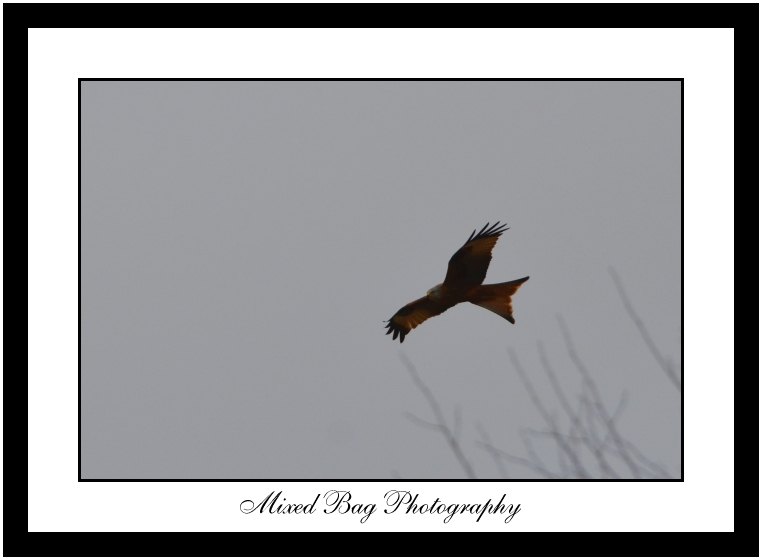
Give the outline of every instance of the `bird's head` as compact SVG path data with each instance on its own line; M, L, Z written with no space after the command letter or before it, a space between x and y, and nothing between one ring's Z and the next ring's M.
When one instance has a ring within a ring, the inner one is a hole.
M427 291L427 295L430 299L434 300L438 300L441 296L442 292L441 287L442 289L442 284L440 283L433 287Z

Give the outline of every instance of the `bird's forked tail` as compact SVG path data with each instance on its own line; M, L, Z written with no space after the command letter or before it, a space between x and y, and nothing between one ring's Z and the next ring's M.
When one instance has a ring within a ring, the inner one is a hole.
M512 297L525 281L529 280L529 276L504 283L481 285L473 289L468 301L496 313L510 322L515 323L512 306Z

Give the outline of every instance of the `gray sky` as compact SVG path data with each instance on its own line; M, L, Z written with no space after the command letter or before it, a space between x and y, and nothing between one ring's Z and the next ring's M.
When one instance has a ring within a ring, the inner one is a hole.
M607 270L615 266L658 348L680 368L680 84L676 82L83 82L82 87L81 277L82 347L82 477L88 478L460 478L465 473L440 435L408 421L405 411L432 420L431 412L400 359L400 350L414 363L450 419L457 405L462 413L461 446L480 478L501 476L491 457L476 444L480 422L498 448L525 457L521 429L548 430L507 356L509 346L518 355L550 412L563 424L563 414L538 359L537 344L541 340L569 398L575 405L584 388L566 352L555 315L562 314L610 412L626 391L626 403L617 420L620 433L676 477L680 471L680 395L655 362L626 313ZM497 219L511 226L496 245L486 283L531 277L514 298L515 325L471 304L460 305L414 329L401 345L386 335L381 321L443 279L448 260L474 229ZM560 468L551 438L535 435L536 452L549 467ZM517 464L504 463L510 477L529 478L541 475ZM616 471L630 474L612 458Z

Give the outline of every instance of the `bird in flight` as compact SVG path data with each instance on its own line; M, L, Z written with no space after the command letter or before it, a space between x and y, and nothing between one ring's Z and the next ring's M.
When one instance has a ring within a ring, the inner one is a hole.
M400 338L401 344L409 332L426 320L442 313L451 307L460 303L469 302L494 312L510 322L515 324L511 298L523 283L528 280L529 276L507 282L495 284L482 284L492 257L491 253L499 237L509 228L497 222L491 226L488 222L477 234L475 229L464 245L451 257L444 282L430 289L425 296L409 303L400 309L386 322L387 334L393 334L393 339Z

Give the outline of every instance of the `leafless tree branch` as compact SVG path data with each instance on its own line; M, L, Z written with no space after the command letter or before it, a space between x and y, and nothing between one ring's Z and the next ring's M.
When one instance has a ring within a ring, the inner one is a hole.
M407 411L404 414L407 419L413 423L418 425L424 428L429 429L436 431L441 431L441 428L439 424L425 420Z
M621 454L622 458L632 473L635 478L642 478L637 463L632 460L619 432L615 424L606 410L596 384L588 369L578 354L569 330L565 323L562 316L558 315L558 320L567 349L570 358L587 384L593 399L593 405L607 428Z
M573 410L561 386L554 369L551 365L549 359L541 342L538 342L538 352L541 363L543 367L563 410L565 411L571 423L569 431L569 435L573 435L579 432L585 435L584 425L581 421L581 411L578 413ZM606 459L599 446L593 444L591 438L582 438L581 440L586 445L597 461L602 473L610 478L618 478L618 477ZM585 401L581 401L580 408L582 409Z
M548 478L559 478L559 476L544 468L534 462L522 457L516 456L508 453L485 442L477 441L477 445L489 450L494 453L507 460L526 467Z
M549 413L542 402L528 376L525 372L515 352L509 348L508 350L509 356L530 398L548 426L554 432L558 432L556 422L554 418ZM589 478L589 475L581 463L575 451L568 445L564 439L559 437L556 441L566 454L578 475L583 478Z
M437 421L433 423L414 417L420 422L424 422L425 424L436 425L438 430L444 437L459 463L466 473L468 478L475 479L477 478L473 468L463 451L454 433L448 426L439 404L433 393L419 375L414 365L404 353L400 352L399 356L403 364L410 374L415 384L426 399Z
M641 337L652 355L658 364L676 388L681 389L681 381L671 362L662 355L644 323L636 311L630 300L619 275L613 267L609 267L609 271L618 293L628 314L635 325Z
M650 460L630 442L625 442L628 447L632 446L631 450L649 473L652 477L669 478L673 478L664 467ZM527 429L527 434L540 438L556 439L557 435L547 431ZM621 458L617 449L612 444L602 444L601 451L605 452L615 458ZM587 436L567 436L560 434L562 437L566 437L570 440L576 440L581 442L587 438ZM622 478L615 470L612 478Z
M537 410L546 426L546 430L519 429L518 433L524 445L526 457L510 453L494 445L487 430L478 422L476 427L480 440L476 441L477 446L489 454L501 476L507 478L506 462L519 465L546 478L590 478L596 476L607 478L623 478L623 467L635 478L673 478L662 465L652 460L631 441L622 435L618 423L628 401L627 393L623 391L613 411L609 412L594 377L581 357L564 319L559 314L557 318L568 356L581 378L581 391L571 400L542 343L536 345L540 364L551 385L555 399L560 407L560 419L540 395L534 381L524 368L517 354L509 347L508 355L531 402ZM476 478L475 471L460 443L462 423L462 415L460 406L454 406L451 429L442 407L431 390L418 373L414 365L404 354L400 353L400 358L431 409L435 421L429 421L410 412L404 414L411 422L424 428L441 433L461 466L469 478ZM681 383L671 362L660 353L633 307L615 270L609 270L626 309L647 346L660 366L675 385L680 387ZM541 457L554 450L559 454L553 467L554 459L545 460ZM549 448L536 438L542 437L556 444L553 448Z
M462 423L462 417L461 410L460 406L456 405L454 412L454 437L460 442L460 438Z
M477 442L477 445L479 445L487 451L492 458L502 478L508 478L508 475L502 460L500 453L499 454L491 441L491 439L486 431L481 424L477 423L476 428L483 442Z
M545 471L550 471L546 467L544 463L535 449L532 441L528 434L527 429L519 429L519 434L526 449L530 459L537 465L541 467ZM557 476L556 478L561 478L561 476Z

